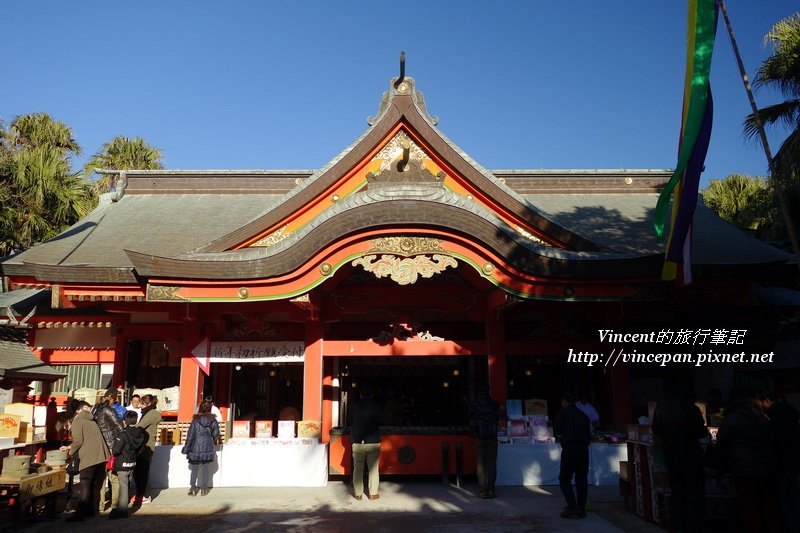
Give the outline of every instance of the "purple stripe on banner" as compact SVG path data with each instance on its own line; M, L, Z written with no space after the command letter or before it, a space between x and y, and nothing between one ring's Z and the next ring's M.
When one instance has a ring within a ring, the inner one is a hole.
M677 263L684 263L684 246L697 204L699 183L710 140L713 120L713 104L710 85L707 90L707 102L702 123L696 141L684 172L678 208L678 213L672 231L669 248L667 252L667 260Z

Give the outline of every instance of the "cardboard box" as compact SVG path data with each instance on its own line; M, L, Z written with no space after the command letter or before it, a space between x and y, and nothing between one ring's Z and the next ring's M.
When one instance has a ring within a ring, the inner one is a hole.
M321 420L302 420L297 422L297 438L308 438L317 439L321 438Z
M295 421L287 420L289 421L278 421L278 438L286 439L295 437Z
M230 435L234 438L251 438L252 436L253 424L248 420L243 421L233 421L232 435Z
M21 431L22 417L14 414L4 414L0 416L0 437L5 438L10 438L15 439L19 437Z
M541 399L525 399L525 415L542 415L547 416L548 413L547 408L547 400Z
M263 421L255 421L255 438L272 438L273 434L272 429L272 420L267 420Z
M17 415L21 417L21 421L32 425L34 421L34 405L25 403L12 403L4 405L4 413Z

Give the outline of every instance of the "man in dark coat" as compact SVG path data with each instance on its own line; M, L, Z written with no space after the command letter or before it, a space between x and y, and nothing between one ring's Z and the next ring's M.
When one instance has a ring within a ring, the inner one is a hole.
M725 411L725 416L717 435L717 440L726 462L727 469L732 475L744 530L752 532L765 532L780 531L780 527L775 498L775 483L774 440L769 420L761 410L758 401L750 393L737 395L739 399L735 400Z
M118 416L116 411L113 407L118 394L117 390L113 388L109 388L104 395L100 402L93 407L92 413L109 450L113 448L116 439L123 429L122 422ZM119 480L117 475L111 471L108 471L108 478L111 488L111 508L117 508L119 504ZM100 500L100 511L105 510L105 490L101 489Z
M588 493L589 448L591 435L590 430L590 421L587 415L576 406L574 396L567 392L562 395L562 408L556 415L553 426L555 435L560 441L562 450L559 477L560 487L568 506L561 513L561 518L584 518L586 514L585 509ZM572 483L573 475L575 479L575 492L573 492Z
M666 465L669 473L670 490L672 495L671 516L671 526L675 531L690 532L701 531L704 507L705 491L703 452L699 439L709 436L701 412L694 402L690 389L684 384L676 384L667 393L665 399L659 403L654 414L652 429L653 433L661 437Z
M361 500L364 494L363 479L365 462L368 470L368 481L369 499L374 500L379 499L379 472L380 438L379 427L382 415L380 407L373 399L373 393L371 387L365 386L360 391L361 399L352 409L352 427L351 436L352 440L353 478L354 495L356 499Z
M496 497L495 486L497 474L497 452L498 448L497 431L499 419L499 404L490 397L490 389L488 383L483 383L480 388L475 399L470 405L470 419L472 432L475 438L477 475L479 486L479 497L488 499Z
M776 487L777 503L784 531L800 531L800 489L798 478L800 474L800 425L799 421L800 415L796 409L774 393L768 392L762 396L762 405L772 427L775 443L775 461L777 466Z

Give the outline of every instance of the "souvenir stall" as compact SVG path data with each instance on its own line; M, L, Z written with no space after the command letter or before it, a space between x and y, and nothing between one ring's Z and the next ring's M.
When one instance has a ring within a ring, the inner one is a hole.
M327 445L321 442L321 420L296 420L297 416L284 406L293 403L292 377L298 377L296 369L300 369L298 389L302 391L303 342L245 341L211 341L202 347L207 350L209 375L226 375L230 381L230 396L224 400L224 414L229 418L221 422L222 443L217 447L216 460L212 467L213 487L283 486L322 486L327 483L328 471ZM189 471L186 456L181 453L190 422L161 422L159 440L151 467L151 483L154 488L189 487ZM176 398L169 402L175 410L180 410L179 391L169 391Z
M506 405L508 420L507 426L500 429L498 436L497 485L502 486L527 485L558 485L561 454L561 448L553 436L552 424L547 414L547 401L542 399L529 399L524 401L518 400L507 400ZM615 485L619 484L620 468L620 461L627 461L628 451L623 435L611 432L597 433L590 444L589 453L590 459L588 480L590 485Z

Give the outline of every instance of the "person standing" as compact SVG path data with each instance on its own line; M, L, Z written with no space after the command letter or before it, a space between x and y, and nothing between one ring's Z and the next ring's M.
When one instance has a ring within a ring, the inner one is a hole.
M775 462L777 466L776 485L777 503L784 531L800 531L800 488L799 484L800 468L800 456L797 452L800 447L800 415L795 408L773 392L767 392L761 396L761 403L765 413L768 417L773 431L775 446Z
M198 492L198 485L201 497L209 494L210 474L210 464L216 459L216 453L214 447L221 437L218 421L212 412L212 403L206 399L200 405L189 427L185 444L181 450L186 456L191 470L189 496L195 496Z
M374 400L372 389L365 385L360 392L361 399L354 407L352 413L352 429L353 485L355 499L362 500L364 493L364 468L365 462L368 470L368 488L370 501L380 499L379 490L379 472L380 438L379 426L381 418L381 409Z
M72 443L67 446L61 446L59 450L68 451L70 455L77 455L79 462L79 501L76 511L73 516L67 518L67 522L79 522L90 516L94 515L97 508L93 503L97 485L101 484L105 478L105 465L109 456L109 451L99 427L95 422L92 413L92 407L88 402L78 401L76 407L76 413L71 423Z
M112 448L117 437L123 429L122 423L114 407L118 394L116 389L110 388L106 392L100 402L94 406L92 413L102 435L108 449ZM107 477L110 484L111 498L110 505L112 509L117 507L119 503L119 480L117 475L111 471L108 471ZM100 511L104 510L106 506L106 493L104 485L100 494Z
M776 477L774 452L775 444L769 419L761 410L759 404L752 393L740 393L725 411L725 416L717 434L717 441L723 456L732 475L742 522L742 530L752 532L776 532L781 530L777 508L775 489Z
M560 515L563 518L582 518L586 517L585 509L588 491L589 447L591 435L589 418L575 404L574 396L567 392L562 395L562 408L556 415L553 426L555 435L559 440L562 448L559 477L560 487L566 501L567 505ZM575 480L575 491L573 492L572 483L573 475Z
M705 496L705 484L703 458L703 450L699 440L709 436L700 410L695 404L689 387L684 384L676 384L667 393L664 400L657 405L653 418L652 430L654 435L660 436L663 443L664 457L668 472L672 500L670 521L672 530L685 532L698 532L702 530Z
M140 395L136 394L131 396L130 404L126 408L127 411L131 411L136 412L137 416L137 422L141 415Z
M138 414L133 411L127 411L123 420L124 428L116 438L111 451L114 458L112 471L118 476L119 488L118 506L111 509L110 519L126 518L128 514L129 493L131 474L135 468L138 454L145 445L147 438L143 430L135 426L138 420Z
M499 419L499 404L490 397L490 389L488 383L483 383L480 388L475 399L470 405L470 416L471 428L475 439L477 475L479 487L479 497L489 499L496 497L495 485L497 474L497 452L498 448L497 431Z
M140 428L144 431L147 437L146 446L143 447L137 458L137 463L133 475L136 486L136 503L150 503L151 497L145 494L148 490L149 470L151 461L154 454L158 431L158 425L161 421L162 417L160 411L157 410L157 399L154 395L146 394L141 397L142 415L136 426Z

